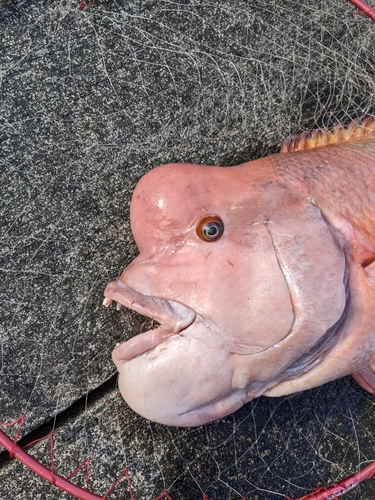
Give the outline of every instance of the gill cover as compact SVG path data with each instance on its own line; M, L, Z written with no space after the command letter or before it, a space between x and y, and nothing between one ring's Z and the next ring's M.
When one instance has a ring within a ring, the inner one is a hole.
M284 369L301 355L313 347L328 330L339 321L345 309L346 301L346 282L347 276L345 254L339 233L325 221L319 208L308 201L301 201L287 207L283 210L278 210L267 226L269 230L279 264L289 288L294 314L294 323L288 335L280 342L274 345L268 354L270 363L275 363ZM280 348L285 349L284 355L280 355Z

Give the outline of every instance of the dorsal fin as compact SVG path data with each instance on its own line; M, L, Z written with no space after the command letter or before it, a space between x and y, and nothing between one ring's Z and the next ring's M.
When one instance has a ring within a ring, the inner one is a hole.
M308 131L296 136L292 136L285 139L281 146L280 153L287 153L315 148L332 144L336 144L350 141L354 141L369 136L373 136L375 139L375 118L371 117L367 117L361 121L358 119L351 122L346 128L341 125L336 125L332 132L322 129L315 130L310 132Z

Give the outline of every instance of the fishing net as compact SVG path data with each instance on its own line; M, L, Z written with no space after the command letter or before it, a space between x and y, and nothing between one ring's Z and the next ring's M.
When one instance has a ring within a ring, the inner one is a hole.
M0 420L8 424L25 415L19 437L23 445L54 432L53 439L40 441L27 450L40 461L65 478L90 457L89 490L103 497L125 469L127 473L108 495L108 499L203 499L277 500L286 496L301 497L316 487L335 482L367 465L375 456L374 399L349 377L299 395L278 399L257 398L230 416L198 428L182 429L153 424L132 412L117 393L115 368L109 356L116 343L150 328L152 322L130 311L102 308L103 288L137 255L128 221L130 196L139 177L158 164L180 161L232 166L277 151L286 136L375 114L375 23L344 0L223 0L211 2L201 0L45 1L7 1L0 4L1 254ZM61 499L72 497L41 479L4 451L0 456L0 499ZM345 498L367 500L373 498L374 483L370 481L349 492ZM86 488L86 463L70 481ZM5 428L8 436L16 437L17 425Z

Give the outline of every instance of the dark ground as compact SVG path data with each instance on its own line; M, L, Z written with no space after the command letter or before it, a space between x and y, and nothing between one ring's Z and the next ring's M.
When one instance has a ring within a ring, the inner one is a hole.
M205 492L211 500L278 500L287 494L297 498L318 486L333 483L375 460L375 426L374 399L348 378L288 399L270 400L261 397L225 419L194 429L169 428L151 423L134 414L119 397L110 353L116 342L144 330L150 322L129 311L102 308L103 288L137 255L128 224L129 198L136 182L145 172L161 163L178 161L231 165L277 151L284 136L375 113L375 24L364 16L355 15L352 6L344 0L307 1L225 0L210 3L202 0L98 1L80 11L78 1L10 1L0 6L1 273L0 420L10 422L25 413L24 443L55 430L55 470L65 477L89 455L92 459L89 489L101 496L127 465L136 499L153 499L166 488L173 499L199 500ZM0 458L0 500L71 498L2 454ZM370 481L344 498L374 500L375 483ZM30 452L48 466L49 445L42 441ZM109 499L130 498L126 481L121 481ZM83 472L74 481L84 486Z

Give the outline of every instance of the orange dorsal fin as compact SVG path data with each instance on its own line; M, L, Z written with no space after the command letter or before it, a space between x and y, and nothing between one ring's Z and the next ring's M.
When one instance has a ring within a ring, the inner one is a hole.
M346 127L337 124L331 132L327 130L320 129L309 132L310 131L305 132L300 135L288 137L283 142L281 146L280 153L287 153L315 148L328 145L335 144L363 139L371 136L375 138L375 118L371 117L368 117L362 120L357 119L353 121Z

